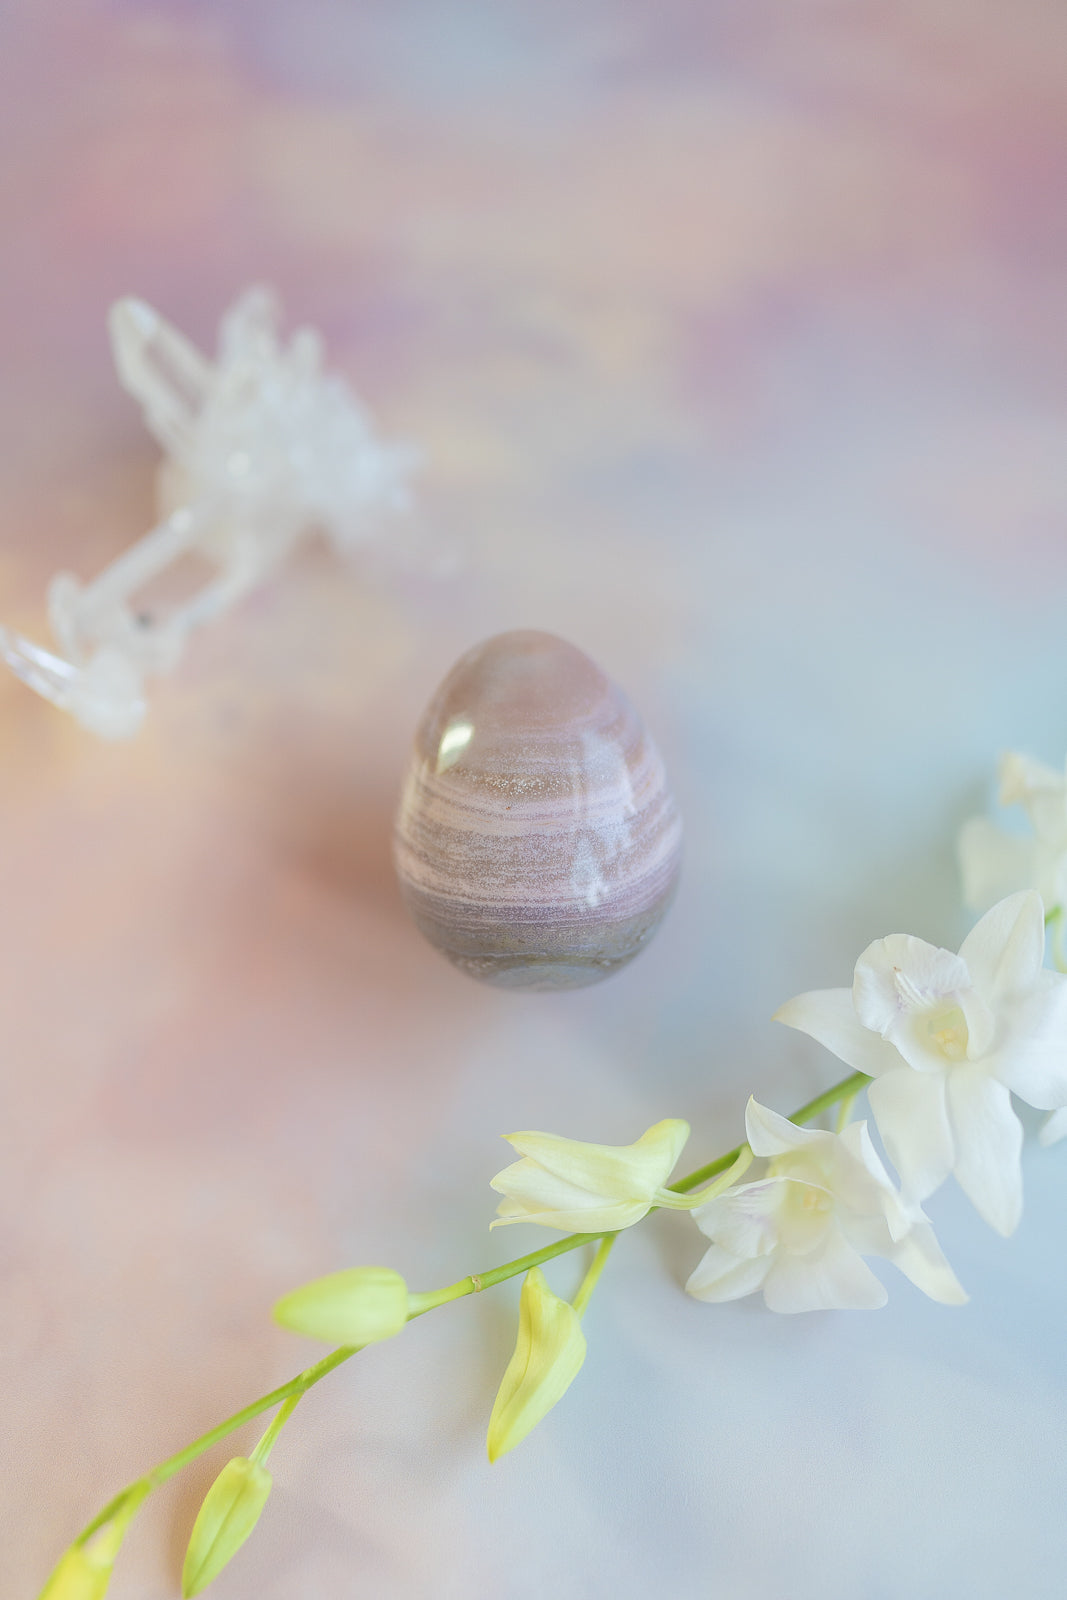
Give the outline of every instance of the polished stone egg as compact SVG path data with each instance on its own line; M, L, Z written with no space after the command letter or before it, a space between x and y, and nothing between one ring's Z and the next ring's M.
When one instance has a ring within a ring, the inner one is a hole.
M394 853L401 890L410 913L429 942L469 976L506 988L550 990L580 987L605 978L635 957L653 935L673 895L679 871L681 824L658 750L625 696L582 651L550 633L524 629L495 636L464 655L441 684L419 724L395 824Z

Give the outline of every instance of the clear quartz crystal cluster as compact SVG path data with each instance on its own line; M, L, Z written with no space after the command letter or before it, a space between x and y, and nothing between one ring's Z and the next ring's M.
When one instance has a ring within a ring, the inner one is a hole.
M381 513L405 508L414 452L378 440L367 415L344 379L324 372L321 337L311 328L298 329L285 346L278 336L278 305L269 290L254 287L243 293L221 321L217 360L210 361L152 308L135 298L118 301L109 315L112 346L120 382L143 406L146 424L166 454L159 475L160 522L90 583L61 572L50 584L48 602L55 652L0 627L0 654L22 681L106 739L129 737L138 730L146 710L145 679L175 669L191 631L226 612L274 570L302 538L318 528L343 555L369 539ZM209 576L193 594L169 605L153 605L147 595L190 556L199 560Z

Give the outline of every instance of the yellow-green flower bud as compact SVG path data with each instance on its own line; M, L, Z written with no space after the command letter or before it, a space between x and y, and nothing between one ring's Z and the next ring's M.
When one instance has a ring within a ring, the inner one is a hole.
M38 1600L102 1600L108 1588L116 1559L131 1521L152 1487L148 1481L142 1480L127 1490L116 1505L110 1518L84 1542L73 1545L64 1553L41 1592Z
M247 1458L238 1457L229 1461L209 1489L198 1514L190 1537L182 1572L182 1600L197 1595L218 1576L251 1534L267 1501L272 1484L271 1475L263 1466Z
M292 1331L332 1344L361 1346L386 1339L399 1332L407 1321L409 1306L408 1291L404 1279L390 1268L361 1267L338 1271L307 1284L282 1297L274 1307L273 1316L278 1323Z
M40 1595L38 1600L102 1600L108 1587L113 1569L113 1557L101 1555L84 1548L75 1546L67 1550L53 1571Z
M576 1308L553 1294L539 1268L533 1267L526 1276L521 1294L519 1327L516 1348L502 1380L490 1418L487 1439L488 1456L491 1462L516 1446L561 1398L579 1371L585 1357L586 1343Z
M672 1205L678 1200L665 1186L689 1135L689 1124L679 1119L666 1119L654 1125L635 1143L625 1146L607 1146L580 1142L541 1132L523 1132L504 1136L522 1157L491 1179L491 1187L504 1196L492 1227L525 1221L567 1232L604 1232L625 1229L642 1220L654 1205Z

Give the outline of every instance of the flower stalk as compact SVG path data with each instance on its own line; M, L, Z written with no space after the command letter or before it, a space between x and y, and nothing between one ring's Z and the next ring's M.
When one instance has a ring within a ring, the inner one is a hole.
M147 1495L248 1422L273 1412L251 1455L232 1457L209 1489L191 1533L182 1594L196 1596L222 1571L252 1532L272 1488L265 1462L303 1395L365 1346L393 1337L419 1315L522 1276L517 1340L490 1417L486 1448L492 1462L521 1442L566 1392L584 1362L587 1342L580 1322L620 1232L658 1209L688 1211L710 1245L685 1287L699 1300L722 1302L760 1292L771 1311L874 1309L885 1303L886 1289L866 1264L869 1256L888 1261L933 1300L956 1306L967 1300L920 1205L951 1172L984 1219L1003 1235L1014 1230L1022 1207L1021 1130L1012 1095L1048 1113L1040 1138L1049 1144L1067 1134L1067 778L1013 755L1002 766L1001 801L1025 805L1035 835L1031 842L1006 841L979 818L966 824L959 846L970 903L989 907L955 954L911 935L893 934L870 944L855 964L851 987L808 991L781 1005L774 1018L813 1037L854 1070L786 1118L750 1097L746 1111L746 1141L679 1179L670 1179L691 1130L681 1118L662 1119L629 1146L599 1145L534 1130L505 1136L519 1157L490 1181L501 1198L493 1227L526 1221L562 1234L537 1250L437 1289L415 1294L391 1267L353 1267L303 1285L279 1300L273 1314L284 1327L337 1346L312 1365L219 1423L115 1495L63 1553L38 1600L102 1600L129 1524ZM572 1303L554 1293L540 1269L545 1263L586 1246L596 1247ZM891 1179L863 1121L849 1120L856 1098L864 1091L900 1186ZM804 1127L837 1106L834 1133ZM1015 877L1004 899L988 892L1005 874ZM738 1182L754 1159L762 1164L754 1180Z
M291 1379L255 1399L171 1455L115 1495L75 1538L70 1549L81 1550L106 1524L121 1524L123 1531L145 1497L246 1424L274 1409L277 1413L249 1458L262 1467L286 1421L306 1393L366 1346L351 1344L339 1346ZM478 1273L472 1273L438 1290L409 1294L407 1320L529 1272L554 1259L593 1244L598 1248L573 1304L580 1317L605 1266L618 1233L607 1230L568 1234L524 1255ZM664 1193L685 1196L700 1188L700 1205L733 1183L750 1163L753 1154L746 1142L663 1188ZM807 1123L840 1102L854 1097L870 1080L863 1072L854 1072L798 1109L789 1120L797 1124Z

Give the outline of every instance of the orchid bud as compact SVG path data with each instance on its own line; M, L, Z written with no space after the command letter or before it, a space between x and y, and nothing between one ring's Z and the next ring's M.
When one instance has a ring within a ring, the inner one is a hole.
M585 1359L586 1345L578 1311L551 1291L539 1267L528 1271L521 1293L519 1326L516 1348L503 1377L490 1418L487 1439L488 1454L491 1463L520 1443L566 1392Z
M82 1547L74 1546L65 1552L40 1593L39 1600L102 1600L108 1587L113 1568L113 1557L103 1557Z
M111 1516L84 1541L72 1545L63 1555L40 1593L38 1600L102 1600L108 1588L115 1563L130 1523L152 1487L148 1481L142 1480L129 1488L115 1505Z
M625 1146L594 1145L540 1132L526 1132L505 1136L522 1157L491 1180L491 1187L505 1196L493 1226L524 1220L568 1232L616 1231L639 1222L654 1205L670 1205L678 1199L664 1188L690 1132L688 1123L679 1119L666 1119L654 1125L635 1143Z
M409 1306L408 1290L404 1279L392 1269L376 1267L361 1267L338 1271L313 1281L283 1296L273 1308L274 1320L290 1330L331 1344L362 1346L389 1338L399 1332L407 1321Z
M210 1487L198 1513L189 1541L182 1572L182 1600L197 1595L219 1575L251 1534L267 1501L272 1485L272 1475L260 1464L247 1458L238 1457L229 1461Z

